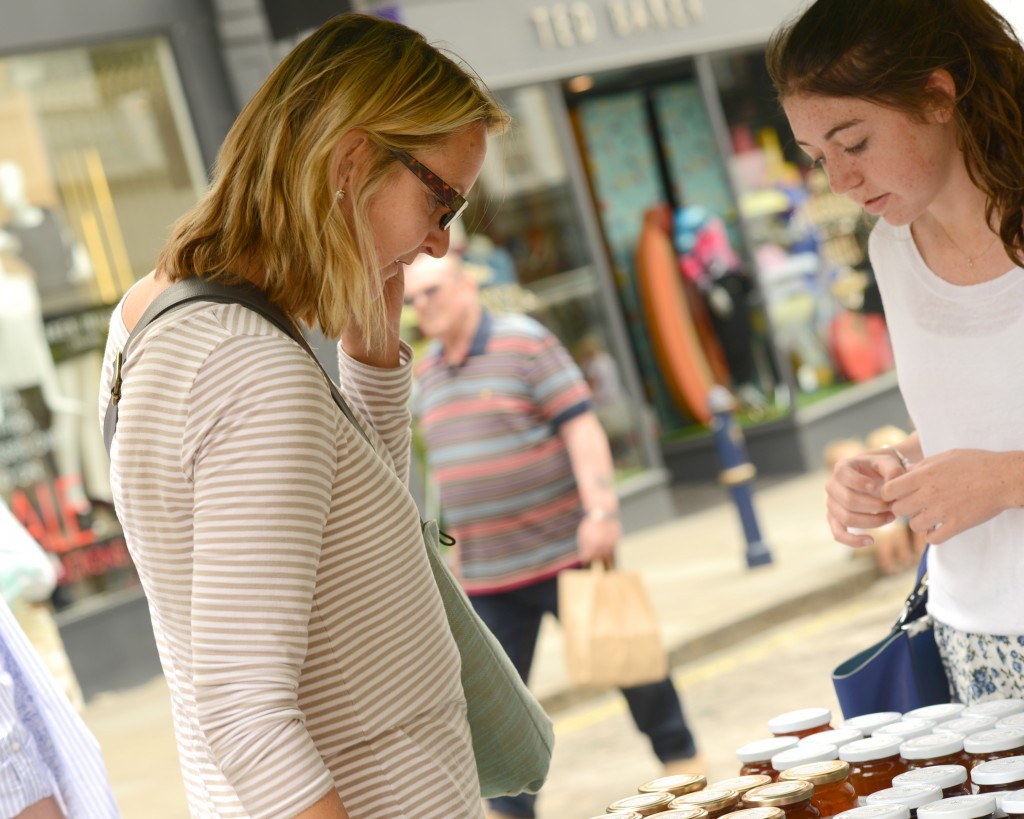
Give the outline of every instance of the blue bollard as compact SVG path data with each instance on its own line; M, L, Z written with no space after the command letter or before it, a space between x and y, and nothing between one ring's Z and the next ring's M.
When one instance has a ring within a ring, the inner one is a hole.
M710 424L717 451L721 469L719 480L729 490L740 517L746 541L746 559L748 567L771 564L773 559L769 548L762 539L753 504L753 490L751 485L757 470L748 460L743 435L734 414L736 404L732 395L725 387L716 384L708 392L708 407L713 416Z

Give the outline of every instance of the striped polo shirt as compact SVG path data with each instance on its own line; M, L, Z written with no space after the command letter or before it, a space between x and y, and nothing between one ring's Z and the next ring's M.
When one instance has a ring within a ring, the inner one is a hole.
M465 361L456 366L449 365L436 341L416 369L419 383L417 409L428 451L428 466L439 488L444 524L459 544L463 586L469 594L488 594L510 590L552 577L565 568L578 565L576 535L583 510L565 443L558 433L561 424L591 408L590 391L578 367L553 334L535 320L522 315L493 316L485 311Z

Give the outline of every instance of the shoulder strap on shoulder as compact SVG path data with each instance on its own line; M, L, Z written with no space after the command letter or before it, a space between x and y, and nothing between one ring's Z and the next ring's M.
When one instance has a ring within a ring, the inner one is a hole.
M117 422L118 408L122 387L122 369L133 341L154 320L187 304L199 301L221 303L237 303L261 315L298 343L310 356L320 369L329 385L335 404L369 444L369 439L335 383L326 372L297 326L256 287L249 285L227 285L208 281L193 275L170 286L152 302L133 329L122 350L116 357L109 402L104 416L103 431L104 441L109 454Z

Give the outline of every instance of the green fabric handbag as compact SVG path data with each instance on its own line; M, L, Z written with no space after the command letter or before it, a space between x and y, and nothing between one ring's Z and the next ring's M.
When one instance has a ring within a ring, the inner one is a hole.
M440 533L434 520L421 523L430 566L443 603L450 628L461 657L461 675L482 797L492 797L539 791L547 776L554 744L553 724L523 681L497 640L477 614L440 552ZM194 277L173 284L150 305L131 333L117 360L110 399L104 419L104 439L109 453L117 421L117 406L121 392L121 369L135 336L157 317L194 301L238 303L265 317L307 351L323 372L337 406L366 440L370 441L331 378L326 374L307 342L294 325L255 288L226 286Z
M462 683L466 699L482 796L489 797L539 791L546 778L554 743L553 727L550 720L522 680L498 641L476 613L462 588L451 572L439 549L439 530L435 521L425 521L422 526L431 568L447 614L449 624L462 659Z

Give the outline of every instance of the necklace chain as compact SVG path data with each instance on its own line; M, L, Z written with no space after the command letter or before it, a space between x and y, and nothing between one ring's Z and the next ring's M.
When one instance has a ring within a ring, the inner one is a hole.
M945 228L939 220L934 220L949 241L967 260L968 268L973 270L974 266L974 260L979 259L986 255L992 248L1000 237L997 233L984 249L980 252L972 256L965 252Z

